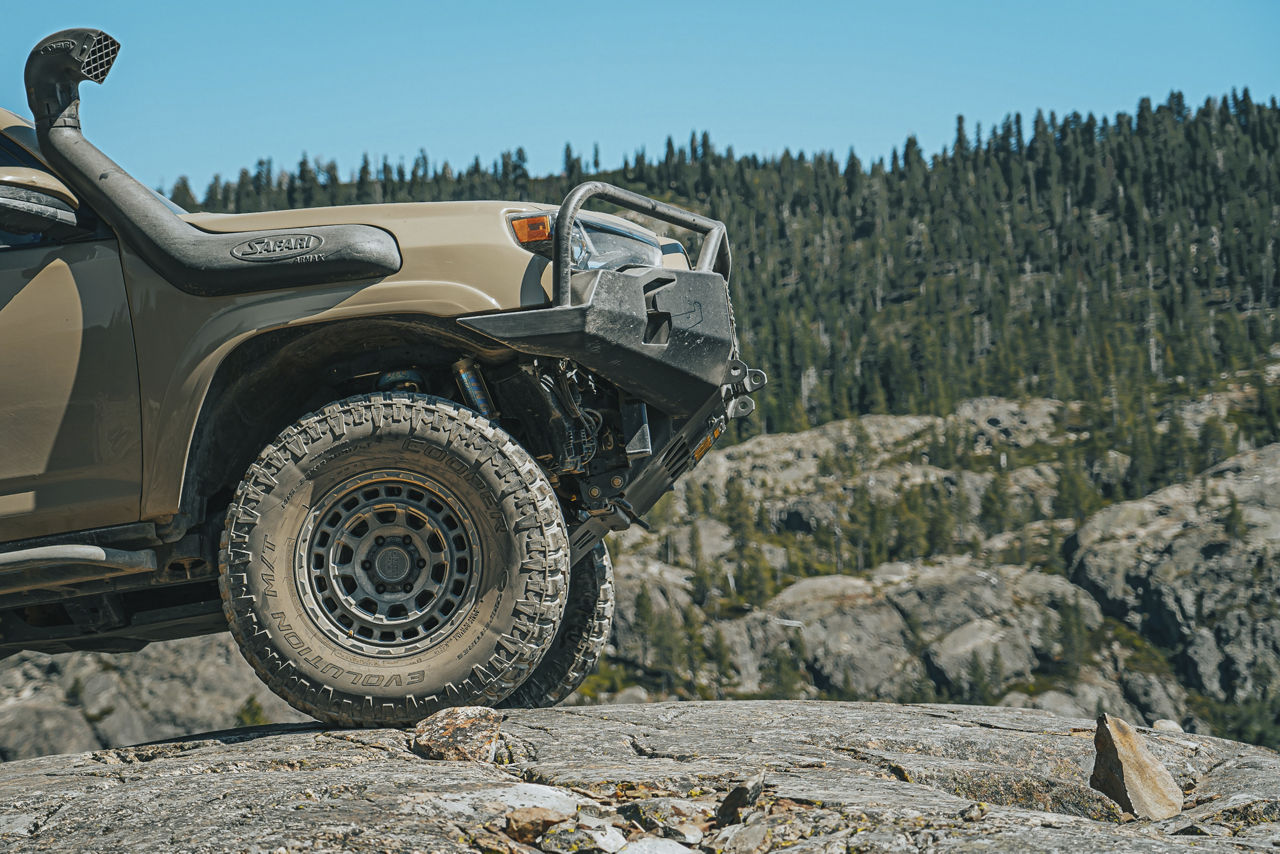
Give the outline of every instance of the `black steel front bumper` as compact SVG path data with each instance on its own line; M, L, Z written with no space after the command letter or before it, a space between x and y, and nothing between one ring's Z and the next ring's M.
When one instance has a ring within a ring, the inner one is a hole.
M749 395L767 382L763 371L748 368L739 358L734 317L727 284L732 259L723 223L607 184L591 181L572 190L556 215L553 304L549 307L466 317L458 322L523 354L571 360L656 411L648 423L651 453L633 462L624 490L599 502L590 519L570 523L575 560L609 531L625 527L636 515L645 513L678 478L697 463L724 430L727 419L748 415L756 408ZM641 268L574 272L568 263L572 223L585 200L597 196L618 205L705 235L694 269Z

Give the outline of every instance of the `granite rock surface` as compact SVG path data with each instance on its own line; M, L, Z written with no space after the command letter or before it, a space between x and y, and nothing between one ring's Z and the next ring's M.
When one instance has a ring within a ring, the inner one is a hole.
M1204 736L1139 729L1146 746L1184 792L1184 814L1162 822L1133 820L1087 783L1094 760L1094 721L1058 717L1040 710L933 705L756 701L505 711L495 763L428 761L411 751L412 732L396 730L334 731L315 725L284 725L208 734L152 745L19 760L0 766L0 847L13 851L419 851L828 852L873 851L1272 851L1280 840L1280 755L1263 749ZM739 808L721 810L727 795L743 787Z

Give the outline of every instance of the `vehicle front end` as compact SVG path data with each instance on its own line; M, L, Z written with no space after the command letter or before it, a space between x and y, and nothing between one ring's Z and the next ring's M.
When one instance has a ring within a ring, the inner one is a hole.
M551 306L460 317L458 323L520 354L516 360L482 370L471 361L458 365L459 386L470 405L507 425L543 466L560 496L569 528L574 561L592 549L609 531L625 529L651 508L679 477L696 465L727 428L729 419L748 415L756 408L749 395L767 382L764 373L741 362L728 286L732 257L723 223L609 184L591 181L573 189L558 210L518 214L509 218L514 236L526 249L551 260ZM696 262L690 265L681 247L625 220L581 212L585 201L600 198L654 220L691 230L703 237Z
M604 650L614 605L611 564L600 540L635 523L723 436L731 419L750 414L765 376L741 360L729 290L731 256L724 223L605 183L582 183L556 208L512 201L393 204L221 215L184 213L131 177L83 136L78 85L104 81L120 46L98 29L70 29L46 37L28 56L25 78L34 134L10 133L32 158L4 180L27 182L10 194L10 213L79 229L110 263L111 307L122 334L102 365L129 390L127 439L138 448L128 470L126 498L91 526L59 521L0 550L0 656L21 649L136 649L147 642L230 628L249 664L293 707L333 724L406 726L449 704L553 705L577 688ZM625 218L582 210L594 198L700 236L695 262L683 246ZM68 250L52 248L33 258L47 267L64 268Z

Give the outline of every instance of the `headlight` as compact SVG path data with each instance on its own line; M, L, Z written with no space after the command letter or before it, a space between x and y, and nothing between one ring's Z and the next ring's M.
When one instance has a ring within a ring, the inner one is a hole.
M602 269L619 269L630 266L663 266L663 255L660 243L650 236L608 223L593 220L586 217L579 217L575 223L571 237L571 267L581 270ZM528 251L550 258L554 256L554 216L544 213L517 216L511 220L511 226L517 240Z
M573 266L578 269L619 269L630 266L662 267L662 251L658 242L646 236L601 223L580 219L575 225L571 241Z

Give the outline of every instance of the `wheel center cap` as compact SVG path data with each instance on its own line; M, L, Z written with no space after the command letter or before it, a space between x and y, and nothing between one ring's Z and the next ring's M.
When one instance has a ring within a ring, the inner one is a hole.
M410 573L412 566L409 554L402 548L395 546L390 546L380 551L375 559L374 568L377 575L382 581L389 583L397 583L403 581Z

